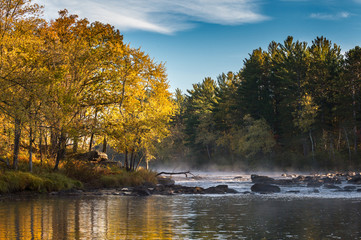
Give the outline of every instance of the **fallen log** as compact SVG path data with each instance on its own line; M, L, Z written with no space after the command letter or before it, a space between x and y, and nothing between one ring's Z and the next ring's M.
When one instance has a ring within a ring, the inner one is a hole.
M163 174L168 175L180 175L184 174L187 178L189 173L191 175L194 177L197 177L189 171L184 171L186 172L161 172L155 175L158 176Z

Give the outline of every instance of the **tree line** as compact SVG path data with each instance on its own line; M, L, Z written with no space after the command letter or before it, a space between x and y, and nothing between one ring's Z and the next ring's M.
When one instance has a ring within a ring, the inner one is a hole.
M49 21L42 19L42 7L27 0L0 0L0 116L2 126L0 148L1 158L17 170L20 151L26 149L28 153L29 167L31 171L35 151L40 161L51 158L55 160L54 169L58 168L65 155L67 148L72 147L74 153L81 148L91 150L95 143L104 145L103 150L110 144L116 150L124 155L124 167L128 170L136 170L142 161L148 161L154 158L155 145L170 133L168 126L175 109L175 105L171 97L164 64L157 63L141 50L133 48L123 42L123 36L113 26L99 22L90 22L75 15L69 14L67 10L60 11L57 19Z
M192 165L226 164L253 167L264 167L275 166L285 168L337 168L360 167L359 157L361 114L360 104L361 76L361 48L357 46L342 55L340 46L323 37L317 37L311 44L294 40L290 35L283 43L271 42L266 50L260 48L255 50L244 60L244 64L239 72L222 73L214 80L208 77L183 94L180 90L176 90L175 99L179 109L174 119L172 133L159 148L158 155L165 161L173 161L177 159L187 160Z

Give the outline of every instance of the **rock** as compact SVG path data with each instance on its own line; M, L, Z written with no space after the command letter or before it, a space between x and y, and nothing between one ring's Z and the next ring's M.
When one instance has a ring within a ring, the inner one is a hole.
M253 192L264 193L275 193L280 192L280 188L278 186L269 184L260 183L256 183L251 187L251 191Z
M159 184L166 186L171 186L175 184L175 181L168 177L160 176L157 177L158 183Z
M287 193L295 193L296 194L301 192L298 190L291 190L286 192Z
M320 187L324 184L321 182L309 182L308 184L307 182L307 187Z
M324 188L331 189L342 190L342 188L333 184L330 184L328 183L324 185Z
M90 151L86 153L76 155L76 158L80 160L84 160L100 162L101 161L107 161L108 159L108 157L106 153L95 150L94 151Z
M275 180L271 183L278 185L292 185L296 183L293 179L278 179L276 180Z
M144 182L143 185L144 186L148 188L155 188L156 186L157 185L151 182Z
M352 191L357 189L356 188L355 186L346 186L345 185L344 190L348 191Z
M210 187L206 189L204 189L204 193L207 194L216 194L233 193L237 193L237 191L233 189L229 189L228 186L229 185L218 185L214 187Z
M348 183L351 184L361 184L361 175L358 174L358 175L348 177Z
M326 177L321 179L321 181L325 182L323 183L334 184L340 184L342 183L340 179L337 179L339 178L335 176L333 177Z
M274 182L276 180L267 176L261 176L254 174L252 174L251 177L252 182L255 183L266 183L270 184Z
M211 194L219 194L226 193L228 189L228 185L217 185L219 186L211 187L210 187L204 190L204 193Z
M133 193L135 193L135 195L140 196L150 196L151 194L151 193L147 187L143 186L138 186L140 187L136 187L133 189Z

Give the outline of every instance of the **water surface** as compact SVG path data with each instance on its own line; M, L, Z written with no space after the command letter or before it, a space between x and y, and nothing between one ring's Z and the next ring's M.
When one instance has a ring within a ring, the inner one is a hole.
M42 196L27 198L14 197L0 201L0 239L361 239L361 198L360 193L346 194L337 193L335 197L320 196L320 194L292 194L282 193L273 195L245 194L215 195L183 195L138 197L116 196L87 196L77 197L55 196ZM246 189L249 184L248 180L231 183L239 189ZM199 184L215 184L211 180ZM214 180L216 184L225 182ZM194 184L192 180L187 184ZM183 179L184 183L188 180ZM331 192L327 195L332 196Z

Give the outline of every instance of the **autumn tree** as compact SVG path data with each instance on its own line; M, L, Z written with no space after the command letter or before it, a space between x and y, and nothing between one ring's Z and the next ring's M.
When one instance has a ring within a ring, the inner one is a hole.
M30 0L5 0L0 2L0 84L1 88L0 107L3 113L14 120L14 136L13 167L17 170L21 134L24 123L32 120L34 107L38 104L37 100L39 96L39 92L41 87L39 82L41 69L42 67L38 58L41 52L42 43L38 36L37 31L40 23L42 22L39 16L41 9L37 4L32 4Z

